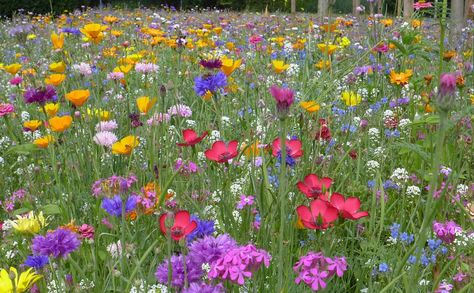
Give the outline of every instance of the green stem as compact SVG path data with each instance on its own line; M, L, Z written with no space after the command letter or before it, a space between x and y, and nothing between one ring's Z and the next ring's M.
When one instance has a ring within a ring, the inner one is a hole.
M278 279L278 292L282 292L284 288L284 271L285 267L284 254L284 244L283 246L284 239L285 225L287 213L286 212L286 158L287 154L286 143L286 119L284 118L280 120L281 129L280 130L280 150L281 158L280 167L279 190L280 217L279 246L279 256Z

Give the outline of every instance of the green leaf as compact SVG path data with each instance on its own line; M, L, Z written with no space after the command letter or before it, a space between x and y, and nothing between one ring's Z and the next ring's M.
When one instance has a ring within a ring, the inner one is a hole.
M23 207L25 208L20 208L15 210L14 212L13 210L13 214L14 216L24 214L29 212L30 210L29 208Z
M419 145L410 143L402 142L395 142L392 146L396 149L400 149L399 152L400 154L404 154L412 152L418 154L425 162L429 162L430 160L430 154L423 150L423 148Z
M394 40L390 40L389 43L391 43L395 45L404 55L408 55L407 52L408 54L407 50L404 45Z
M61 212L61 208L57 205L53 204L50 204L43 206L41 209L45 215L51 215L60 214Z
M14 146L8 149L6 152L7 155L13 153L14 153L21 155L26 155L30 154L34 152L42 151L42 149L37 147L35 144L31 143L27 144L23 144Z

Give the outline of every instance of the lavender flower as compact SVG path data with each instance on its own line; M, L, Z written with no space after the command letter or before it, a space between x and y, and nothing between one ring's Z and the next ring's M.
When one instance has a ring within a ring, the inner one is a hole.
M111 132L107 131L103 131L96 133L93 139L96 144L103 146L110 147L118 140L115 134Z
M101 206L109 215L119 217L122 215L122 200L120 196L116 195L112 198L104 198ZM129 213L130 212L135 208L137 201L135 197L136 196L131 196L126 200L125 205L125 213Z
M76 234L69 230L59 228L53 232L49 232L44 236L38 235L33 238L31 248L34 254L46 256L61 257L66 258L69 254L75 250L80 246L80 242Z
M204 283L191 283L189 287L189 288L183 290L182 293L221 293L225 292L223 285L220 283L216 285L212 285Z
M103 195L107 196L107 195L111 196L120 193L126 193L130 189L133 184L137 182L137 179L135 175L131 175L128 177L123 177L114 175L108 178L101 179L95 182L92 187L92 194L96 197Z
M45 104L48 101L52 100L56 96L56 92L53 86L49 85L45 86L47 87L32 88L28 88L24 94L24 99L27 104L33 103L37 103L41 105Z
M28 255L26 261L25 259L24 265L35 269L35 270L39 270L41 269L49 263L49 261L48 256L42 255Z
M209 236L205 236L204 238L196 240L190 244L189 249L188 257L194 264L201 265L207 263L211 264L218 259L224 254L228 251L233 249L237 247L237 243L233 238L226 234L223 234L216 237Z
M167 112L169 115L170 116L190 117L192 116L192 110L189 106L182 104L178 104L169 108Z
M172 271L171 286L179 289L183 289L185 281L185 275L187 283L192 283L200 281L203 272L200 265L197 265L190 260L189 257L186 257L186 272L183 264L184 260L182 255L177 256L173 255L171 258ZM169 260L166 260L158 266L155 276L160 284L168 284L168 266Z

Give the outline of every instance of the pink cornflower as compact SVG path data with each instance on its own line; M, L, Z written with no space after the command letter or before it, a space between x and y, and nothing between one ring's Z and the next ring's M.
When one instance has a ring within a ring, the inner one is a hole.
M122 72L111 72L107 74L107 79L112 80L120 80L124 78L124 73Z
M99 145L103 146L110 147L118 140L115 134L111 132L107 131L103 131L96 133L96 134L93 138L94 142Z
M9 82L12 85L19 85L23 80L24 79L20 76L16 76L12 78L11 78Z
M82 238L91 239L93 239L95 234L95 230L93 226L86 224L84 224L79 227L79 231L78 231Z
M278 87L274 84L270 89L270 93L274 98L276 102L278 112L286 115L288 112L291 105L293 104L294 100L294 93L291 89L287 88L282 88Z
M243 194L241 195L240 196L240 200L237 204L237 209L241 210L246 206L248 205L249 206L253 205L254 201L254 196L249 195L249 197Z
M140 73L146 74L150 73L157 72L159 68L158 65L151 63L137 63L135 66L135 70Z
M92 69L90 65L82 62L83 63L73 65L72 69L81 74L81 75L88 76L92 75Z
M440 83L440 88L439 92L441 96L453 95L455 91L456 87L456 80L457 78L456 73L443 73L445 74L441 74Z
M7 115L15 111L15 107L12 104L8 103L0 103L0 117L2 117Z
M263 41L263 37L256 35L254 35L249 38L249 42L250 44L255 45Z
M427 2L423 1L424 2L417 2L413 4L413 8L417 10L428 8L429 8L433 7L431 2Z
M112 120L108 121L102 121L97 124L95 128L95 130L99 132L102 131L112 131L118 128L118 125L116 121L115 120Z

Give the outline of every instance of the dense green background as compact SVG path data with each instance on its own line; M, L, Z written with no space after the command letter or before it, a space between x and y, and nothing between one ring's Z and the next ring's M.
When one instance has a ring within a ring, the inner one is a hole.
M288 12L290 9L290 0L182 0L182 4L184 9L192 8L197 6L202 8L211 7L216 7L237 10L262 11L268 6L269 11L277 11ZM10 16L18 11L18 9L22 9L36 13L48 13L51 11L50 4L50 0L0 0L0 15ZM181 0L103 0L103 3L107 5L132 8L141 7L159 7L164 4L172 5L179 9ZM51 0L54 13L61 13L66 10L71 11L82 6L99 6L99 0ZM297 0L297 11L317 12L317 0ZM337 0L333 10L337 13L350 13L352 9L352 0ZM385 0L384 6L388 11L392 11L395 1ZM360 1L367 6L366 0Z

